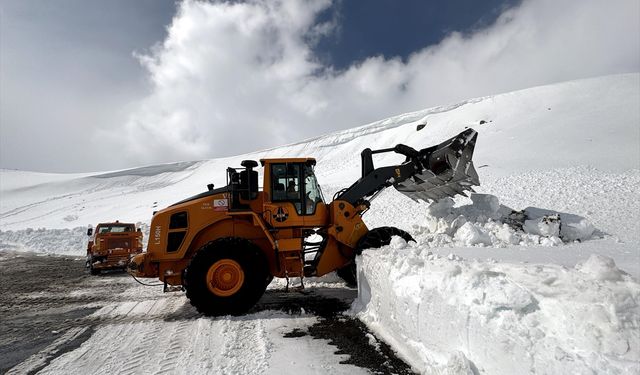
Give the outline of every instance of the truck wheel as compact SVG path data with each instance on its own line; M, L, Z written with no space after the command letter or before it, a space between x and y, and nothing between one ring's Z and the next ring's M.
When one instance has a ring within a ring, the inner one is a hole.
M265 282L268 276L268 271L266 259L260 249L246 240L238 238L225 238L208 243L196 252L186 271L186 294L193 306L200 312L209 316L232 315L239 315L248 311L260 299L266 288Z
M99 275L101 271L100 270L95 268L91 265L90 266L90 274L93 275Z
M362 237L358 242L356 249L356 254L360 255L363 250L371 248L379 248L383 246L389 245L393 236L399 236L406 241L415 241L410 234L400 229L393 227L379 227L371 230ZM353 262L337 271L338 276L342 278L349 287L357 287L356 265L354 260Z

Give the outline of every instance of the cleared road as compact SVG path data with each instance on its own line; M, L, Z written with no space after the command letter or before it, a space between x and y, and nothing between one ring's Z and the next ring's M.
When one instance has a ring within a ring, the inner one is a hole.
M310 283L304 291L283 292L280 284L272 284L256 307L246 316L213 318L203 317L192 308L182 293L162 293L162 287L143 287L126 274L116 273L91 276L85 271L83 259L8 252L0 252L0 373L21 374L37 373L46 374L81 373L158 374L185 373L194 374L217 373L259 374L268 373L346 373L353 375L361 373L400 374L411 373L410 368L395 356L388 346L371 335L359 321L341 313L347 309L356 296L356 290L341 287L339 283Z

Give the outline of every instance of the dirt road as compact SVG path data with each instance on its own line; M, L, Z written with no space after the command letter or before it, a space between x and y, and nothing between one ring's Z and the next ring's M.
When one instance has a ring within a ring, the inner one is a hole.
M161 287L143 287L126 274L118 273L90 276L84 268L84 259L66 257L0 252L0 373L24 374L39 373L137 373L325 373L411 373L410 368L395 356L388 346L371 335L359 321L342 314L356 296L356 291L328 283L309 286L303 291L286 292L273 284L254 309L243 317L204 318L192 308L182 293L162 293Z

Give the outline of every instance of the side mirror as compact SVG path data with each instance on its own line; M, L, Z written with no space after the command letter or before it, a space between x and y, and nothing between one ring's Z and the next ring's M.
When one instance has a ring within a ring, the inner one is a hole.
M93 233L93 228L88 228L87 232L87 236L91 236Z
M141 228L137 228L137 232L141 232Z

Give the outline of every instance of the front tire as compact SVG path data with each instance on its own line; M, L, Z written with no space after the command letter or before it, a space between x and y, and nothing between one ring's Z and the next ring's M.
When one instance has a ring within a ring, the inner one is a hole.
M199 312L210 316L233 315L241 315L251 309L264 293L266 287L265 282L268 276L268 270L266 260L260 249L246 240L238 238L225 238L208 243L199 250L191 261L186 271L186 294L192 304Z
M360 255L363 250L371 248L379 248L383 246L389 245L393 236L398 236L402 238L406 241L415 241L410 234L400 229L393 227L378 227L380 228L375 228L366 233L358 242L356 249L356 255ZM342 278L349 287L357 287L357 273L355 259L350 264L338 270L337 271L338 276Z
M99 275L101 272L101 270L93 267L93 258L91 257L89 257L87 261L87 266L89 269L90 274L96 276L94 275Z

